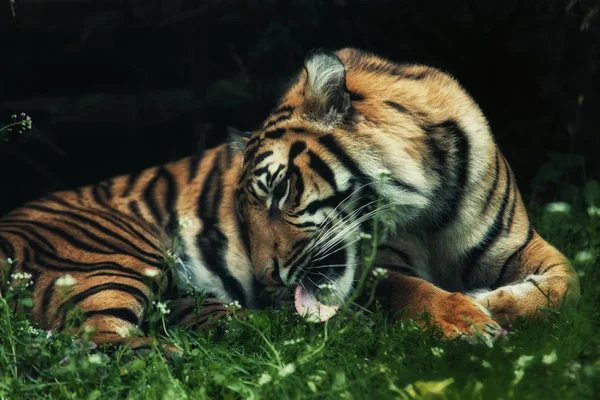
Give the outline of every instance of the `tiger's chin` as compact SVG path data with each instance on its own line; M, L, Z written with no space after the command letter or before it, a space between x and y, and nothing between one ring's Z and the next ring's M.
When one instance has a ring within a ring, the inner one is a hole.
M337 273L330 277L322 273L309 273L299 281L296 287L294 295L294 302L296 310L307 322L324 322L335 315L338 310L347 300L350 296L354 288L356 265L353 255L349 254L347 260L353 260L343 266L341 273ZM318 271L319 266L315 266L315 271Z

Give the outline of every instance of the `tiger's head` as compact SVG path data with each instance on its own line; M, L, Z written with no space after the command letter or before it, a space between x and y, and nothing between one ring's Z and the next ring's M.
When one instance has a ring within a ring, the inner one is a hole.
M330 305L340 305L352 294L360 264L360 233L367 229L366 224L375 211L371 209L374 199L374 184L380 171L386 168L381 158L381 151L372 144L372 132L364 115L372 105L360 91L369 75L362 76L351 67L365 62L365 56L356 50L346 49L336 53L319 51L312 53L306 58L304 68L283 98L261 127L245 139L233 139L234 144L244 150L242 171L236 192L236 206L239 217L247 234L247 245L256 279L267 285L283 285L296 288L296 306L310 298L321 306L324 301L320 293L327 292Z

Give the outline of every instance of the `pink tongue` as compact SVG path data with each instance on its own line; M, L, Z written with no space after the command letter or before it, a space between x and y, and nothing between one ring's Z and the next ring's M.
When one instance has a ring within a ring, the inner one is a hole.
M333 305L329 306L319 302L313 294L310 294L299 284L295 292L295 306L298 313L309 322L324 322L334 315L339 308L339 306Z

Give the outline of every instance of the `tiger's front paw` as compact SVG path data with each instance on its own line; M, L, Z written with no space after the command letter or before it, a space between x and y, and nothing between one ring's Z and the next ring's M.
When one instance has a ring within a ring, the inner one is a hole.
M451 339L459 337L471 343L483 342L491 347L495 339L498 338L502 330L499 324L492 319L490 313L479 303L471 297L461 293L456 292L454 293L445 293L437 295L426 308L430 318L430 322L440 328L446 337ZM427 326L426 321L416 321L423 326Z
M455 292L446 294L435 307L436 312L434 318L437 324L448 338L460 337L470 342L475 342L482 341L490 346L493 342L500 334L502 330L499 324L492 319L489 311L473 298L467 295Z

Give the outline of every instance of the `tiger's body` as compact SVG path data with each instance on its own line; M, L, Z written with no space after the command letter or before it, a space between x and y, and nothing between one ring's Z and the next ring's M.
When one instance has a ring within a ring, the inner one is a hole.
M213 300L196 316L192 299L173 300L170 319L192 324L225 315L227 303L236 300L249 307L256 307L257 283L295 287L297 303L329 284L339 305L347 300L360 272L359 235L375 213L390 227L375 264L389 270L389 277L381 286L393 312L428 312L447 335L472 334L474 327L492 339L515 316L532 316L549 299L557 307L566 293L572 300L578 297L577 279L564 256L533 231L509 165L498 149L479 107L453 79L438 70L422 66L401 66L349 48L338 53L314 53L278 107L248 141L238 140L192 157L75 190L56 193L25 205L0 218L0 258L16 260L4 268L2 288L15 273L31 273L33 282L32 320L42 328L64 330L67 304L83 309L86 326L96 329L94 341L144 346L147 341L128 337L130 329L143 325L146 307L154 295L168 296L181 290L187 280L194 289L208 291ZM383 170L390 173L378 189L385 205L379 210L367 211ZM76 280L67 296L55 282L68 273ZM184 245L172 256L168 252L175 238ZM165 269L165 257L177 260L175 269ZM191 225L178 229L179 219L191 218Z
M541 305L560 306L564 296L575 301L580 293L577 278L567 259L533 230L509 164L496 145L487 122L479 107L454 79L437 69L419 65L399 65L353 48L332 52L317 52L307 58L305 66L273 112L246 143L240 141L237 146L246 150L236 203L249 230L252 263L256 277L266 283L296 286L300 301L312 294L318 297L323 284L332 285L339 305L348 299L360 268L357 234L364 231L361 210L366 210L366 194L379 184L381 174L388 175L378 192L386 204L379 213L382 220L387 220L390 232L375 263L390 270L385 285L392 310L412 316L427 310L449 337L473 332L473 327L491 339L516 316L532 317Z
M12 274L26 273L32 275L33 307L31 311L33 322L41 328L62 331L65 327L66 305L81 309L86 319L84 326L97 330L93 340L99 343L132 342L128 337L131 330L144 325L145 309L158 294L163 299L182 292L186 283L197 290L205 290L211 298L198 316L194 310L195 301L190 298L173 298L169 318L188 324L203 324L210 316L218 318L226 313L226 303L238 300L241 305L253 307L255 300L253 276L234 210L233 197L241 163L241 153L235 153L229 145L222 145L203 154L147 169L135 174L121 176L75 190L58 192L29 203L3 216L0 221L0 266L4 267L0 284L15 284ZM67 293L55 283L67 274L76 280ZM165 268L169 257L177 263L175 268ZM146 341L136 339L132 346L144 346ZM3 261L10 257L14 262L5 267ZM179 219L185 219L188 223L179 228ZM181 243L180 247L173 249L174 240Z

